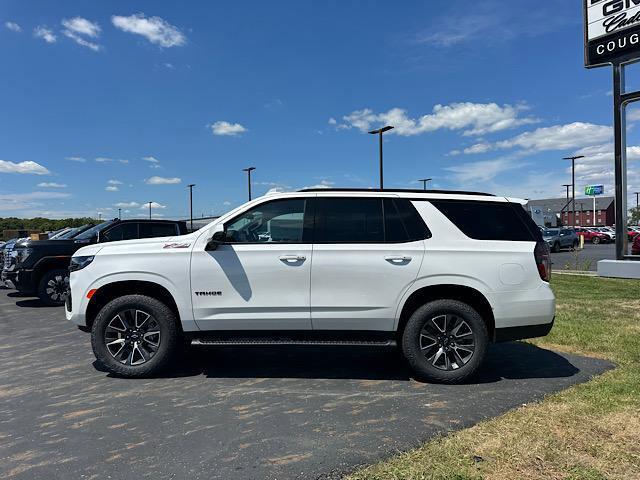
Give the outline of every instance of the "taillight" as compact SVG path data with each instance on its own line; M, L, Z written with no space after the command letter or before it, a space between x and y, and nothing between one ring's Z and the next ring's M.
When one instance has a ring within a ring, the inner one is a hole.
M548 244L544 241L537 241L534 251L534 256L540 277L544 281L549 282L551 277L551 263L550 252Z

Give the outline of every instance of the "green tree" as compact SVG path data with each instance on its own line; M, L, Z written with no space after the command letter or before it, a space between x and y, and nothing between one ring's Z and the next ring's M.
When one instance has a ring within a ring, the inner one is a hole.
M630 213L628 221L630 225L636 225L640 224L640 208L636 207L631 209L629 213Z

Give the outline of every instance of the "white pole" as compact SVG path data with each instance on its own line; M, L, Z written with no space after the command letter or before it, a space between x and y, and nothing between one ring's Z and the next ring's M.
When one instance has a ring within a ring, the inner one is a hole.
M594 193L593 198L593 225L595 228L596 224L596 197Z

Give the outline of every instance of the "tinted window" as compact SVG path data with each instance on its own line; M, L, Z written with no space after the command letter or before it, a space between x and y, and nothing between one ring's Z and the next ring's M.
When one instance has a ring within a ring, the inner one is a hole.
M279 200L262 204L255 207L237 217L225 225L228 241L232 243L302 243L303 239L305 207L307 203L305 199L291 199L289 200Z
M166 223L139 223L140 234L140 238L147 238L160 237L175 236L177 233L175 224Z
M138 238L138 225L135 223L125 223L123 224L119 224L110 229L109 229L102 233L100 239L102 242L107 241L114 241L134 239Z
M382 199L378 198L318 198L318 208L316 218L315 242L322 243L384 243L384 232L382 204Z
M104 230L104 229L115 222L111 219L110 221L106 221L94 226L79 234L73 239L84 240L89 240L93 238L97 233Z
M520 205L508 203L468 201L440 200L430 201L436 207L466 235L471 238L481 240L530 241L537 241L537 236L523 216L528 216ZM529 222L534 223L529 217Z
M385 199L385 220L392 211L388 212L386 206L390 201L395 206L407 234L407 242L427 239L431 237L431 233L424 221L409 199ZM386 238L387 242L392 242L393 234L387 227L386 232Z

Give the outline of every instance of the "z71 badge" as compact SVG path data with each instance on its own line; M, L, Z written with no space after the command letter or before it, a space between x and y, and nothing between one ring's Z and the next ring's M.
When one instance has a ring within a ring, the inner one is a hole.
M177 249L188 248L190 245L190 243L168 243L163 246L163 249Z

